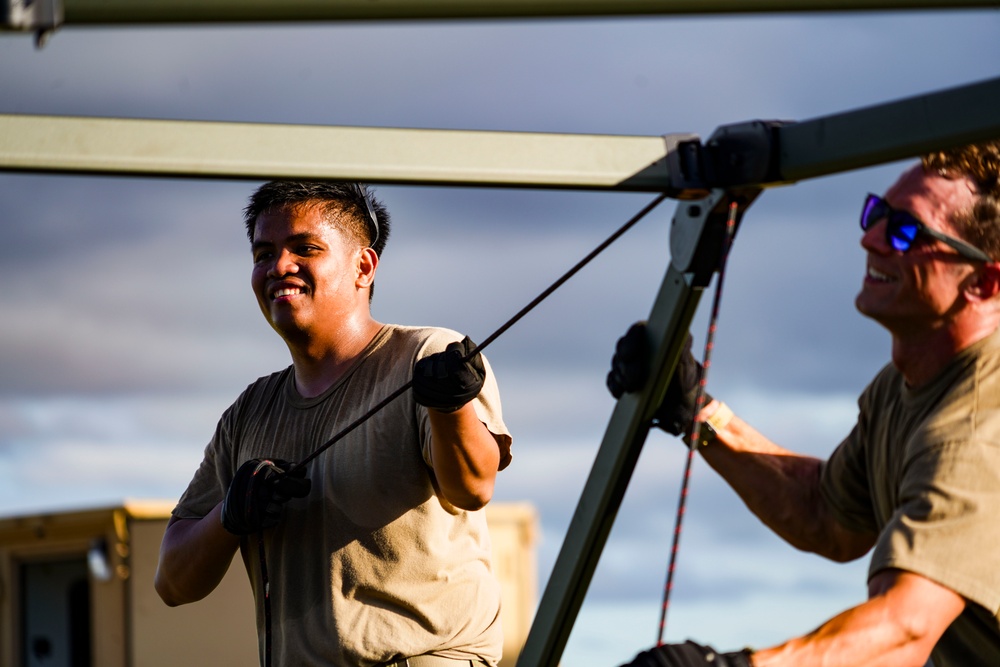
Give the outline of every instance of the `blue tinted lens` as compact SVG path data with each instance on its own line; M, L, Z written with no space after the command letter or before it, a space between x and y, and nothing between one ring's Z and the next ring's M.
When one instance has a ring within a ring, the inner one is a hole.
M888 238L893 248L901 252L907 252L920 231L920 225L906 219L911 217L893 210L886 225L885 234Z
M866 199L860 221L862 230L866 230L887 214L887 206L882 199L874 195L869 195Z
M870 193L866 199L861 218L861 226L863 230L867 230L881 220L886 218L886 240L896 251L907 252L923 227L921 222L908 213L892 209L882 198Z
M920 230L921 224L908 214L896 211L893 211L889 216L887 223L887 236L895 249L902 252L909 250L913 242L916 238Z

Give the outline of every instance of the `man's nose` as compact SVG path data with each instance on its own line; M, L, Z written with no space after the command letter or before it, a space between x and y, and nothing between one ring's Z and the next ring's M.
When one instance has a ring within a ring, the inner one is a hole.
M865 231L861 239L861 245L865 250L878 253L889 253L893 250L892 246L888 243L886 232L887 219L883 218L869 226Z
M297 265L293 254L287 250L283 249L277 253L271 267L269 274L273 277L278 277L297 272Z

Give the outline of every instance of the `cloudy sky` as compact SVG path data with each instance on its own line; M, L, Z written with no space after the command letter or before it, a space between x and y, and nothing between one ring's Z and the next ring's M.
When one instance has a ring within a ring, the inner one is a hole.
M40 52L26 35L0 35L0 112L288 123L646 135L693 132L707 138L718 125L753 119L805 119L997 76L1000 65L1000 14L994 11L781 16L136 29L64 29ZM0 174L0 499L0 515L86 506L133 498L177 498L191 476L220 413L249 382L288 363L287 350L260 317L249 288L250 257L239 213L254 183ZM863 194L885 190L902 167L898 163L767 191L748 211L731 257L709 390L781 444L823 457L851 427L856 395L887 358L888 336L852 309L864 265L856 220ZM515 440L515 463L500 477L495 500L534 502L543 522L538 563L545 584L614 404L602 385L614 343L632 321L646 317L669 260L668 227L675 205L668 201L489 349ZM651 199L650 195L382 186L376 192L394 214L394 232L380 268L374 315L382 321L450 326L481 341ZM772 643L803 632L864 597L865 562L837 566L794 551L761 528L702 461L696 463L668 631L671 642L690 637L725 648ZM566 665L614 665L653 643L684 453L679 443L662 434L651 434L565 655ZM704 340L706 298L693 329L697 342Z

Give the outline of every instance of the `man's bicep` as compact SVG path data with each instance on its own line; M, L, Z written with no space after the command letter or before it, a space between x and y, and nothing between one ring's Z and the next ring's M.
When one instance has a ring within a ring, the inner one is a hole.
M866 520L855 520L857 517L845 512L840 503L841 498L835 494L831 494L826 462L821 462L815 482L815 492L813 496L816 531L822 533L821 543L826 544L827 549L818 553L837 562L847 562L857 559L869 552L878 540L878 532L870 527ZM865 512L859 513L864 518Z
M877 532L846 526L836 513L832 512L825 501L821 501L825 515L824 519L826 523L830 543L836 545L836 554L829 556L837 562L848 562L861 557L870 551L876 543L878 538Z

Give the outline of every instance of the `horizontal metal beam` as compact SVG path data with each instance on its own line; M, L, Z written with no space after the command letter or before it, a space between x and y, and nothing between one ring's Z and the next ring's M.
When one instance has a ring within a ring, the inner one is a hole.
M798 123L765 123L757 121L720 127L702 147L695 135L625 136L319 126L45 116L0 114L0 170L199 178L357 180L375 183L662 192L685 199L714 187L767 187L913 157L932 150L1000 136L1000 80L996 79Z
M511 18L534 18L686 14L720 14L825 12L980 8L999 6L997 0L379 0L101 0L54 0L51 4L63 7L64 25L150 24L337 21L360 20L417 20ZM7 27L13 29L31 29L30 18L19 22L16 15L30 16L35 6L48 3L29 3L24 0L3 0L0 9L7 3L11 8Z
M780 148L778 167L781 178L787 181L795 181L915 157L928 152L1000 137L1000 77L990 80L920 96L781 126L777 131L777 144Z
M672 190L690 193L701 189L757 187L770 187L919 156L929 152L985 140L1000 139L1000 78L800 122L752 121L721 126L701 145L686 143L668 157Z
M662 191L669 182L665 157L678 141L692 139L695 135L641 136L586 135L344 127L72 117L0 114L0 170L17 171L264 180L273 178L364 181L378 183Z

